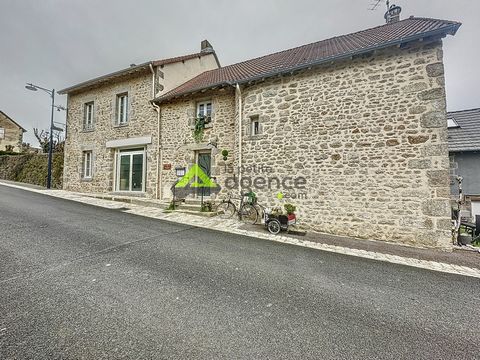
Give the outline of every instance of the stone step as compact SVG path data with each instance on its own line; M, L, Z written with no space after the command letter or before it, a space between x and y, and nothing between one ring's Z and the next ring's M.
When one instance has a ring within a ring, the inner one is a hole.
M82 194L86 196L106 200L116 201L133 204L142 206L159 208L163 209L169 206L170 201L158 200L148 199L137 197L132 197L115 195L105 194Z
M183 204L177 204L177 208L180 210L198 211L202 210L201 209L201 205L199 203L198 205L194 204L185 204L181 203Z
M166 212L171 213L169 212L178 213L182 213L191 215L195 215L205 217L211 217L216 216L216 212L202 212L197 210L197 211L182 209L177 209L175 210L166 210Z

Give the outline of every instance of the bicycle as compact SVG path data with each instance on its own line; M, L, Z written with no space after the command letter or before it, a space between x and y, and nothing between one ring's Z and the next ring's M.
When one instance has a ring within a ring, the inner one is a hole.
M239 220L249 224L255 224L258 220L259 215L257 210L254 205L255 202L252 198L252 193L242 193L240 199L236 198L233 199L240 200L240 204L238 208L232 200L233 197L231 193L229 193L227 198L222 200L215 209L219 217L225 219L229 219L236 213L238 214Z

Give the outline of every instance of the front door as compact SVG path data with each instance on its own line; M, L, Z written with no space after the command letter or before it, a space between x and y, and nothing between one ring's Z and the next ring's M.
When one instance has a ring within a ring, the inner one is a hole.
M211 153L209 152L201 152L197 153L197 163L200 169L209 177L211 176ZM202 190L203 192L203 196L210 196L211 192L209 187L199 187L197 190L197 196L202 196ZM197 177L196 181L200 183L203 181Z
M117 170L117 191L134 191L139 192L144 191L144 163L145 153L144 149L135 149L133 150L122 150L118 153Z

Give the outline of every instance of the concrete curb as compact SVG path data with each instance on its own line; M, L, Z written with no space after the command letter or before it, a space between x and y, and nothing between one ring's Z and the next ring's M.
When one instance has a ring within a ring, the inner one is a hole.
M96 206L111 209L124 209L128 204L128 210L124 210L124 212L136 215L209 229L268 240L292 245L299 246L335 253L403 265L434 271L458 275L480 278L480 269L452 264L438 262L405 257L394 255L325 244L292 238L286 236L255 232L253 235L250 231L238 228L243 225L234 220L228 220L193 216L186 214L166 212L159 208L140 206L142 205L120 203L115 201L89 197L79 193L70 192L62 190L45 190L35 189L9 183L5 183L0 181L0 185L16 188L41 194Z

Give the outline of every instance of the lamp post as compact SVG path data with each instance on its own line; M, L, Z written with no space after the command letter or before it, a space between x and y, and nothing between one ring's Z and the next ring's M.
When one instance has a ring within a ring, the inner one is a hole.
M55 106L55 89L50 90L30 83L26 84L25 88L32 91L42 90L50 95L51 99L51 118L50 125L49 142L48 159L47 182L47 189L51 189L52 171L53 144L53 129L59 129L54 126L54 108L57 108L58 111L63 110L67 110L61 106Z

